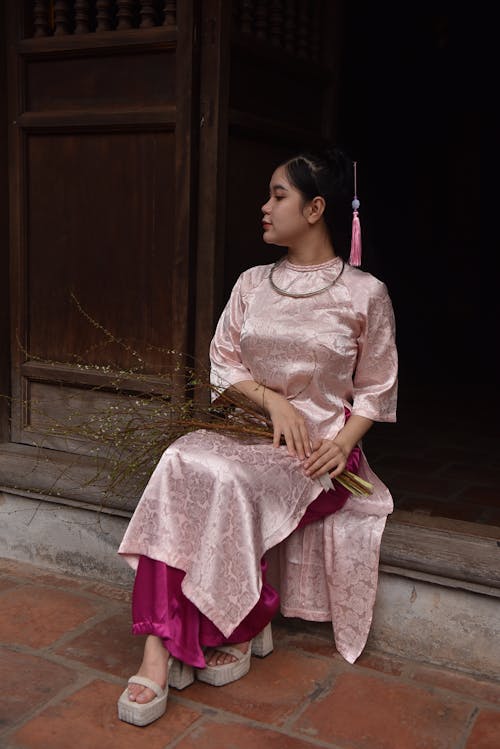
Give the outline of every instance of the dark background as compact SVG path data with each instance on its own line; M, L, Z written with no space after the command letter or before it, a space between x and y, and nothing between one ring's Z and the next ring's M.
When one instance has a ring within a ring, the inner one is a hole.
M396 310L402 398L411 387L414 398L418 397L415 384L441 398L456 398L456 391L467 385L469 398L487 396L499 377L495 366L498 317L496 285L492 276L498 245L493 193L496 176L494 167L498 134L494 113L496 96L488 84L492 69L489 64L488 19L480 7L460 9L449 3L415 4L388 3L346 4L347 29L341 67L340 120L340 141L358 161L358 186L364 245L364 267L386 282Z

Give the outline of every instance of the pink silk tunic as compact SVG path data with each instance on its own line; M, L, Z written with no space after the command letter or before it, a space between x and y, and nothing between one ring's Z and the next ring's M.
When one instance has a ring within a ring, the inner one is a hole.
M266 551L279 545L279 583L282 615L317 621L332 621L336 648L352 664L364 649L370 628L377 586L380 543L387 515L394 509L390 492L370 468L362 452L358 474L374 484L374 494L362 498L350 497L344 507L325 519L296 530L308 506L324 490L318 481L305 476L299 459L289 456L286 448L250 438L240 439L201 430L185 435L166 449L148 483L118 550L134 569L141 554L184 571L183 593L228 637L255 605L261 590L260 560ZM385 285L371 275L347 264L336 283L322 293L301 299L279 294L270 283L271 264L245 270L237 281L217 327L210 349L212 384L218 389L252 379L284 395L303 414L312 438L334 438L345 422L345 409L373 420L395 421L397 390L397 358L393 309ZM329 285L342 269L342 260L335 258L317 266L295 266L285 259L274 272L276 286L294 293L307 293Z

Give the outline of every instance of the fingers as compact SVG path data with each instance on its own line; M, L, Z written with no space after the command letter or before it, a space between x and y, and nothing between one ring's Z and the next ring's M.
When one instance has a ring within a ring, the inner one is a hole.
M273 446L275 447L279 447L281 439L281 433L282 435L281 429L278 424L274 424L273 427L274 427L273 436Z
M298 434L294 435L295 446L297 454L300 460L303 460L309 457L311 453L311 448L309 435L305 424L301 422L298 426Z
M283 428L282 432L289 454L303 460L311 454L311 450L309 436L307 430L304 425L298 424L291 425L287 425Z
M304 469L307 475L314 479L327 472L329 473L332 478L339 475L344 469L347 461L347 457L339 446L329 440L323 440L310 456L304 463Z
M273 447L279 447L282 435L290 455L303 460L311 454L311 445L308 431L302 415L284 399L273 403L273 409L269 411L273 422Z

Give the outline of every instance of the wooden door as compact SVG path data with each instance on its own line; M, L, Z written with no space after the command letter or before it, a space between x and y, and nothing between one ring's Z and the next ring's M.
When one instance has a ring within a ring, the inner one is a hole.
M188 351L193 320L189 282L192 259L195 214L192 208L196 149L193 127L198 98L197 11L196 2L123 2L108 0L93 2L7 2L8 43L11 290L11 374L12 416L9 442L3 444L0 460L3 482L22 490L62 494L76 500L99 501L99 492L85 484L94 469L88 444L64 434L59 427L71 413L91 414L116 396L116 373L130 372L126 391L144 390L144 380L162 373L170 350Z

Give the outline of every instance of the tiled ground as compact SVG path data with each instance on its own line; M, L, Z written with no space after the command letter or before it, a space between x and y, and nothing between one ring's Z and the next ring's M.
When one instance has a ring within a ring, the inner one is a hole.
M264 660L253 659L249 676L227 687L217 688L197 683L181 693L171 689L166 715L146 728L133 727L117 720L116 700L140 659L142 639L130 636L129 592L87 579L59 576L31 566L0 559L0 678L3 689L0 704L0 745L1 749L241 749L311 749L316 746L332 749L500 749L500 678L497 682L367 650L353 667L333 651L329 625L309 625L293 620L278 619L274 624L275 651Z

